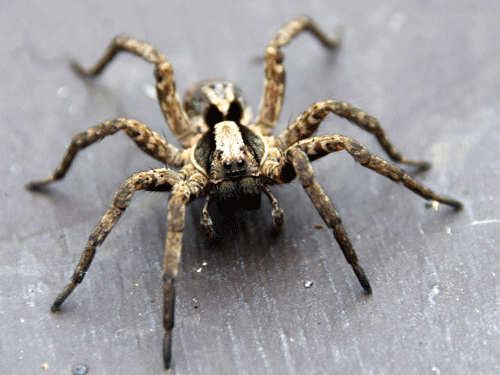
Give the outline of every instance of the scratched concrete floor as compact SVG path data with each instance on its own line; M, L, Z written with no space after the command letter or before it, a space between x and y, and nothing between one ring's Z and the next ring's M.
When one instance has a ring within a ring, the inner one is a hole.
M148 2L127 3L111 0L104 2L49 1L3 2L0 14L0 123L1 155L0 372L22 374L70 374L75 366L86 365L90 374L161 374L161 265L168 195L140 193L99 251L86 278L57 314L49 313L50 302L69 279L90 232L105 211L121 182L134 172L160 165L139 152L128 138L120 133L81 153L67 177L44 194L26 192L23 183L52 173L72 136L105 119L124 116L138 119L172 139L151 92L154 82L151 66L136 58L122 55L97 81L85 82L70 71L67 60L74 57L86 63L94 62L114 35L124 32L157 45L172 62L180 91L202 78L223 77L240 84L255 110L259 103L264 73L259 59L271 35L297 13L309 13L326 30L340 23L345 27L344 45L335 53L327 53L307 34L285 49L288 83L279 131L315 101L331 98L346 100L378 117L397 146L409 156L431 160L435 168L415 177L437 191L463 200L466 209L457 214L442 206L437 212L425 208L424 201L404 188L355 164L347 154L332 155L314 164L319 180L339 211L374 288L373 296L365 296L328 230L314 228L321 220L298 183L274 190L285 212L285 226L279 238L270 238L270 206L264 201L262 210L217 218L216 227L227 239L221 246L208 246L199 228L200 201L188 207L183 256L177 295L173 374L497 374L500 355L500 230L500 64L499 1L488 1L386 2L283 2L258 1L242 5L188 1L154 7ZM318 134L337 132L354 137L378 155L386 157L372 137L344 121L329 116Z

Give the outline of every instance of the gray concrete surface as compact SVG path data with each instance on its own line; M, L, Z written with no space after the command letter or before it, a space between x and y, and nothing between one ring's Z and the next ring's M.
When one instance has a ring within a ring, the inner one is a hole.
M49 312L51 301L69 279L91 230L105 211L121 182L134 172L160 165L139 152L126 136L118 134L81 153L67 177L42 195L23 190L25 182L51 174L73 135L105 119L124 116L138 119L173 139L151 94L154 83L151 66L137 58L122 55L97 81L84 82L67 67L70 57L93 63L114 36L122 31L156 45L171 60L181 93L195 81L220 76L241 85L255 111L259 104L264 70L258 60L274 31L298 13L310 13L324 29L344 25L345 42L336 53L327 53L309 35L302 36L285 50L288 85L279 131L315 101L331 98L349 101L379 119L397 146L409 157L430 159L434 169L415 176L429 187L464 201L465 209L457 214L442 206L437 212L425 208L424 201L404 188L355 164L347 154L332 155L314 164L320 182L337 207L375 291L366 297L328 230L314 228L321 220L298 183L274 190L285 212L285 226L279 238L270 238L270 207L265 201L261 210L215 220L226 241L220 247L207 245L199 227L201 202L189 206L177 298L173 374L494 374L499 372L500 342L499 226L500 110L500 3L496 1L464 1L358 2L292 1L218 2L107 2L48 1L3 2L0 6L0 125L1 153L0 372L12 374L71 374L74 366L87 365L89 374L163 374L161 356L161 264L166 228L167 195L140 193L97 254L86 278L56 315ZM341 133L358 139L377 155L386 157L372 137L333 115L325 121L318 134Z

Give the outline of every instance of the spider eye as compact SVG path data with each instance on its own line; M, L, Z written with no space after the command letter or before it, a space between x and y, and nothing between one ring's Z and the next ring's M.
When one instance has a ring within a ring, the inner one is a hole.
M219 160L222 160L223 156L223 152L221 152L223 151L219 152L217 156Z
M230 105L227 115L227 120L232 121L233 121L239 124L241 120L243 111L241 106L239 102L235 101L233 101Z
M210 105L206 112L205 117L205 121L207 125L211 128L214 128L215 125L223 121L223 115L215 105Z
M228 170L232 168L232 164L228 161L226 161L223 165L225 169L229 169Z

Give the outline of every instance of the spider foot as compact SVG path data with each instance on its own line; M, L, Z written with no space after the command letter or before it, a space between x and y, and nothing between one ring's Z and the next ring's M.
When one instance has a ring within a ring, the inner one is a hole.
M421 172L426 171L432 168L432 163L427 161L417 161L406 159L405 160L401 162L408 165L414 166L417 168L417 172Z
M51 306L51 311L54 312L58 311L63 303L72 292L74 290L78 283L73 281L71 283L66 286L63 290L56 298Z
M337 25L339 26L336 26L329 38L329 42L330 42L328 47L334 49L340 44L343 38L344 34L344 30L343 26Z
M26 184L25 187L28 190L34 191L38 191L42 190L49 184L56 181L55 180L52 176L51 178L50 178L45 179L32 181Z
M454 199L447 197L443 196L439 196L439 201L435 200L429 201L431 202L426 202L426 208L431 208L436 211L438 211L440 203L446 204L447 205L451 207L456 211L459 211L463 209L463 204L460 202Z
M70 63L70 65L74 72L78 74L80 76L85 78L88 77L94 77L96 74L91 70L89 70L83 67L79 62L75 60L71 60Z
M446 197L444 197L443 203L448 205L452 207L457 211L459 211L463 209L463 204L460 202L456 200Z
M273 234L277 234L281 229L283 225L284 221L283 216L283 212L280 207L278 210L273 210L272 214L273 220L273 225L272 232Z
M163 352L164 368L168 371L171 367L171 357L172 359L171 352L171 348L172 344L171 339L171 331L166 331L164 336L163 347Z
M60 308L62 304L62 302L60 302L57 300L55 301L54 301L50 308L51 312L57 312Z
M432 167L432 163L431 162L423 161L421 161L419 166L419 170L424 171L428 170Z
M283 225L284 220L283 217L283 211L280 207L278 201L274 196L271 191L267 186L266 186L262 188L262 192L268 197L273 208L272 213L273 221L273 225L272 234L275 234L280 231Z
M352 264L352 267L358 279L366 294L372 294L372 289L369 281L364 271L360 265L358 264Z

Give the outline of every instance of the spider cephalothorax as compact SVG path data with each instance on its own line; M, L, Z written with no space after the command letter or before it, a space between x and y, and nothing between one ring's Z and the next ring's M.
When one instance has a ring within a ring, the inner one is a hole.
M264 138L247 127L252 118L250 109L240 89L230 82L213 80L200 82L187 91L185 98L184 107L189 117L201 128L206 129L202 137L193 147L191 161L196 168L210 179L209 199L219 202L226 207L235 207L240 206L245 208L258 207L263 185L260 178L260 171L261 163L266 159L268 147Z
M206 197L202 212L201 225L208 239L214 235L208 209L211 201L227 208L227 214L236 206L248 209L259 208L261 193L267 196L273 208L273 230L278 231L283 223L283 212L268 186L288 183L297 176L318 212L329 227L365 292L371 293L371 287L336 211L315 178L310 162L334 152L345 150L361 165L402 184L425 199L445 204L457 209L463 207L459 201L437 194L419 183L401 169L371 154L364 146L352 139L341 135L313 136L322 121L330 112L340 116L374 135L382 147L393 161L426 169L431 165L426 162L406 159L390 142L377 120L345 102L329 100L314 103L278 137L270 135L280 115L284 92L285 73L281 48L286 45L301 31L309 31L327 48L336 48L340 40L340 32L329 38L308 17L299 16L280 29L270 41L265 53L265 79L263 96L257 118L252 122L250 110L239 88L229 82L217 80L199 82L187 91L183 107L178 98L172 68L165 56L149 44L124 36L117 36L99 62L93 68L86 70L74 62L73 66L81 75L97 76L120 50L132 53L154 64L158 98L162 112L173 133L179 140L184 149L175 147L145 125L135 120L122 118L105 121L74 137L61 163L50 178L32 182L26 186L34 190L63 178L77 153L84 148L107 136L122 130L147 154L169 166L137 173L125 181L116 194L112 204L91 235L71 280L55 300L51 309L55 312L85 276L96 250L102 243L130 202L134 192L140 190L172 192L168 207L167 227L168 231L163 268L164 296L164 310L163 323L165 332L163 352L165 368L170 368L175 293L174 288L181 252L186 204L197 198ZM181 168L177 172L170 168Z
M260 178L260 162L265 153L266 147L264 141L247 128L232 121L223 121L216 124L213 129L208 130L204 136L194 148L194 159L193 163L201 168L206 164L206 169L202 170L210 179L209 197L228 206L248 206L249 201L259 200L262 189ZM209 157L198 157L199 154L205 154ZM248 138L252 138L253 142L248 142Z

